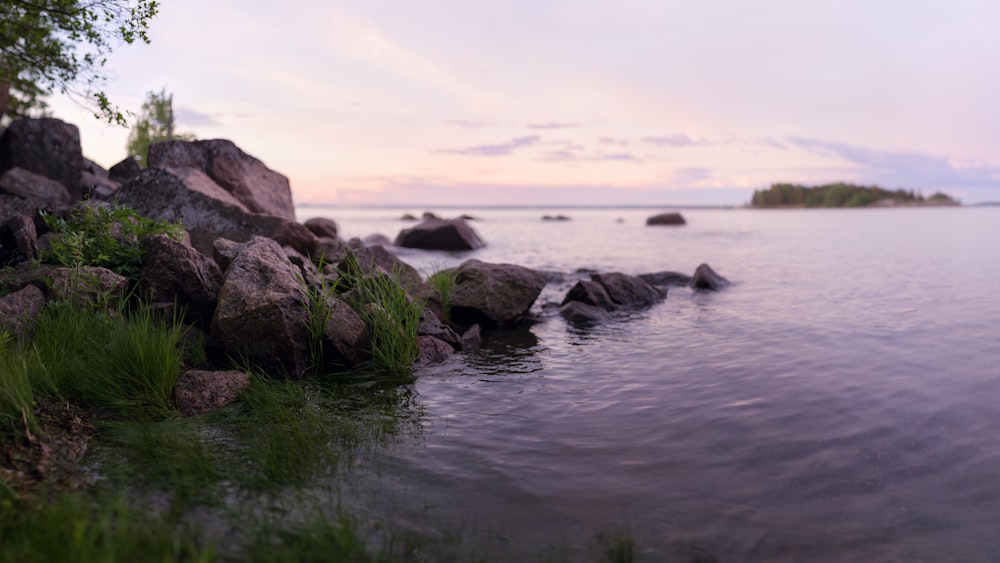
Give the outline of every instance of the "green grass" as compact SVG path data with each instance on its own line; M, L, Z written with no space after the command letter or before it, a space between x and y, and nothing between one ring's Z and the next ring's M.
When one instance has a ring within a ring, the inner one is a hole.
M450 317L451 301L451 295L455 285L458 273L457 268L445 269L436 268L434 272L428 277L427 281L439 294L441 298L443 316L441 320L448 320Z
M87 562L178 561L207 562L216 560L214 547L200 543L197 531L175 522L171 522L142 507L131 506L122 496L100 506L80 493L62 493L43 504L0 503L0 562L25 563L58 561L63 562Z
M0 439L14 436L27 425L29 431L37 431L37 425L32 410L34 398L27 358L17 350L18 344L9 332L0 330Z
M310 354L309 371L316 374L326 366L326 354L324 348L327 326L333 312L332 301L337 294L339 279L331 281L326 275L322 274L324 263L322 258L317 266L320 273L321 286L309 286L301 276L299 280L303 288L307 317L306 328L309 335L309 344Z

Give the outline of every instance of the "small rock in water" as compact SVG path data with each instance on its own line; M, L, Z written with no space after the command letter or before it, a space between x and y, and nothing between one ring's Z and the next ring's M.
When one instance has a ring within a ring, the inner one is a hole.
M690 282L692 288L712 291L716 291L729 285L730 283L727 279L716 272L707 264L700 264L696 270Z

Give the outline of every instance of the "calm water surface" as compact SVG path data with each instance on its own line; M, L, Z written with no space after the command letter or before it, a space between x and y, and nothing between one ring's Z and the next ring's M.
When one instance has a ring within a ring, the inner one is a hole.
M585 210L477 209L438 212L444 216L470 212L487 247L467 254L398 250L400 256L426 274L472 257L562 273L564 281L548 285L535 307L542 320L533 327L489 341L480 351L420 373L414 387L419 428L344 474L341 502L402 527L422 531L448 529L460 535L462 544L498 560L530 560L554 545L586 547L600 533L619 532L634 536L640 560L658 561L671 539L692 538L725 561L1000 561L1000 318L1000 208L944 208L879 210L689 210L685 227L646 227L643 220L656 210L617 209ZM734 282L726 291L712 294L672 288L663 304L590 330L570 326L552 308L585 269L635 274L669 269L690 273L703 261ZM300 220L321 214L338 220L343 236L394 235L409 224L397 220L405 210L300 208ZM540 222L542 213L570 215L570 222Z

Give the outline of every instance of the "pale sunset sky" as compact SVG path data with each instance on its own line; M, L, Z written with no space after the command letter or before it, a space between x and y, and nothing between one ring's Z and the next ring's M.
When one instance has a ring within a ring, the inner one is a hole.
M496 2L445 0L269 1L257 0L165 0L151 24L151 45L120 46L110 57L107 93L123 108L137 113L147 92L165 87L173 95L178 130L204 139L226 138L290 179L295 203L345 205L633 205L744 204L755 190L782 181L810 184L843 181L950 194L968 203L1000 200L1000 4L995 0L508 0ZM104 125L64 97L50 100L54 116L79 125L85 154L107 168L124 158L128 129Z

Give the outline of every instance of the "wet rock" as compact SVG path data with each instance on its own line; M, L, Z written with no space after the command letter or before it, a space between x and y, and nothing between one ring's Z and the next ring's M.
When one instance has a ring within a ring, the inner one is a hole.
M475 259L464 262L456 270L455 284L451 296L451 316L457 322L468 325L478 323L490 326L503 326L513 324L525 317L546 283L546 277L538 272L518 265L485 263Z
M370 360L371 338L365 323L355 310L341 300L328 295L327 302L329 314L324 334L324 348L333 357L326 360L329 363L349 369Z
M563 222L572 220L568 216L560 214L555 216L549 215L543 215L542 221L552 221Z
M0 177L0 193L18 197L28 201L33 207L56 210L66 207L71 203L72 198L68 190L59 182L21 168L13 168L3 173Z
M575 324L596 324L608 320L610 316L607 310L602 307L597 306L579 301L570 301L564 303L559 310L559 315L565 319Z
M142 168L134 158L130 156L117 163L109 169L108 174L109 179L117 182L123 184L133 179L142 172Z
M32 285L27 285L21 289L0 298L0 332L6 329L16 336L24 337L31 334L35 322L45 303L45 296L40 289Z
M411 228L402 230L398 235L395 241L395 246L433 250L445 250L452 251L477 249L486 245L474 230L465 221L459 220L428 219Z
M654 226L661 225L685 225L686 221L680 213L676 212L669 212L655 215L647 218L646 225Z
M447 343L455 349L462 349L462 339L453 329L441 321L435 313L428 308L423 309L419 323L417 334L420 336L431 336Z
M220 409L237 400L242 393L249 387L249 378L247 374L239 371L216 371L188 370L179 377L174 390L174 398L176 406L183 416L192 416L204 414Z
M289 182L286 177L270 169L259 160L245 153L229 140L218 139L198 141L171 141L153 144L149 150L148 167L169 170L191 168L199 170L243 205L246 210L294 221L295 217Z
M617 308L641 308L650 306L663 300L667 296L664 292L637 277L615 272L617 273L591 274L591 280L601 285Z
M479 324L474 324L461 335L461 350L468 352L479 348L482 342L481 329Z
M700 264L692 277L690 284L692 288L701 290L716 291L726 287L730 284L729 280L715 272L708 264Z
M12 122L0 135L0 174L16 167L56 181L64 186L73 200L81 199L83 195L81 176L84 164L80 141L79 129L75 126L54 118L23 118Z
M685 539L676 539L668 542L663 551L664 563L719 563L718 557L693 540Z
M691 276L678 272L666 271L652 273L640 274L638 277L650 284L656 286L688 286L691 282Z
M400 218L400 220L407 221L416 221L417 217L410 213L404 213Z
M571 288L560 305L564 306L572 302L579 302L591 306L595 306L607 311L615 310L616 306L602 284L591 280L581 280Z
M143 244L146 252L143 266L138 276L139 291L153 302L174 302L178 312L183 311L185 322L208 327L213 317L223 276L222 271L216 263L196 250L164 235L156 235L145 240Z
M302 287L296 279L296 268L288 259L276 241L261 237L254 237L242 247L229 266L218 295L218 302L211 327L211 342L215 350L229 358L246 360L270 373L282 374L295 378L303 376L309 361L307 318Z
M417 343L419 350L419 354L417 359L414 363L415 366L425 366L439 364L445 361L454 353L454 349L447 343L431 336L417 336Z
M338 238L338 225L334 220L323 217L316 217L305 221L304 225L318 237L323 238L321 237Z

